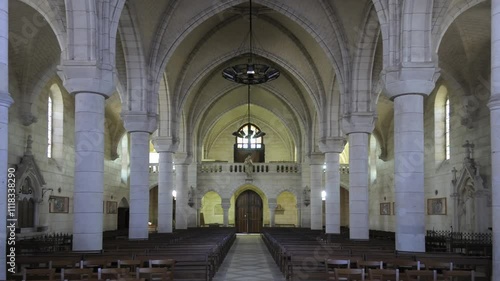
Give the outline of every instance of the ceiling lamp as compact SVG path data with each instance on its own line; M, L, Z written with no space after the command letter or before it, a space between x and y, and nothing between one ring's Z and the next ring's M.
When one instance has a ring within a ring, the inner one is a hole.
M240 128L239 130L232 133L233 136L241 138L248 138L246 139L254 138L258 138L262 137L266 135L266 133L260 130L256 132L255 133L252 129L251 131L250 114L250 84L248 84L247 89L247 118L248 122L247 123L246 129L245 131L245 127Z
M255 64L253 61L253 43L252 20L252 1L250 0L249 16L249 30L250 38L249 42L250 46L250 56L249 60L247 64L240 64L233 66L227 68L223 70L222 75L227 80L238 83L250 85L251 84L259 84L271 81L279 77L280 73L278 70L270 66L263 64Z

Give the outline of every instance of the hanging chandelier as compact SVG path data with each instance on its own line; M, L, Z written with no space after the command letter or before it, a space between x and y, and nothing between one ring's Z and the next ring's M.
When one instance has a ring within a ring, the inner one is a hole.
M260 130L256 132L255 133L252 129L251 131L250 112L250 84L248 84L247 87L247 125L246 127L247 129L245 133L245 127L240 128L239 130L232 133L233 136L241 138L248 138L246 139L254 138L258 138L262 137L266 135L266 133Z
M227 80L238 83L243 84L251 85L252 84L259 84L267 82L274 80L280 76L280 72L276 69L268 65L264 64L255 64L253 60L253 41L252 18L252 1L250 0L249 3L250 4L249 11L249 33L250 57L247 64L240 64L229 67L223 70L222 75Z

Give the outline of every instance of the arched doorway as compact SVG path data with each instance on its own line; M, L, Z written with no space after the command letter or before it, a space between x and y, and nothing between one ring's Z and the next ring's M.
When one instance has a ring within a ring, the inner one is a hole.
M236 204L236 212L235 216L236 220L236 226L237 232L250 233L260 233L262 228L263 222L263 207L262 198L255 192L251 190L246 190L237 197Z
M128 231L129 225L129 206L128 202L126 198L122 198L118 206L117 224L117 228L118 230L127 229Z

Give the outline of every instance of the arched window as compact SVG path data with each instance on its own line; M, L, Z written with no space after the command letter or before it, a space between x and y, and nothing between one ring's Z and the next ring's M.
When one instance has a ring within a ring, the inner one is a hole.
M442 85L438 89L436 95L434 106L434 140L435 160L438 165L443 161L450 159L450 142L451 144L450 135L450 127L451 129L450 120L450 109L451 111L449 95L448 91L446 87Z
M64 106L62 94L60 87L55 83L51 85L49 93L47 99L47 157L55 159L63 159L64 155L63 138L64 138L63 131L64 123L63 119L64 115Z
M52 98L50 94L49 95L48 99L47 118L47 142L48 140L47 147L47 156L48 158L52 158L52 150L53 142L52 144L53 118L53 107Z
M255 125L251 123L248 123L239 128L240 129L236 132L232 134L235 135L234 154L234 162L244 162L246 157L250 155L253 162L265 162L265 149L264 142L263 138L265 134Z
M249 127L251 132L254 132L249 136L251 137L236 137L237 146L238 148L251 149L258 149L262 148L263 141L263 137L255 137L255 133L260 131L261 130L254 125L252 124L245 124L244 126L239 129L239 131L243 131L245 136L248 136L248 133Z
M445 158L446 160L450 159L450 101L448 96L446 97L445 106L445 116L444 120L445 134Z

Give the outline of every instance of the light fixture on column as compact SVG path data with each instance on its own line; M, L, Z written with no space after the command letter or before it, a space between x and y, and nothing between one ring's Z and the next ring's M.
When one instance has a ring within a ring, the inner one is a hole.
M264 64L255 64L253 60L253 43L252 20L252 1L250 0L249 3L249 34L250 56L247 64L240 64L229 67L223 70L222 75L225 79L238 83L243 84L259 84L267 82L274 80L279 77L280 73L279 71L271 66Z
M266 133L260 130L255 132L251 129L250 114L250 85L247 85L247 126L243 127L236 131L232 133L233 136L241 138L248 138L246 139L254 138L258 138L262 137L266 135Z
M311 191L308 186L306 186L303 191L303 201L305 206L309 206L310 204L310 191Z

